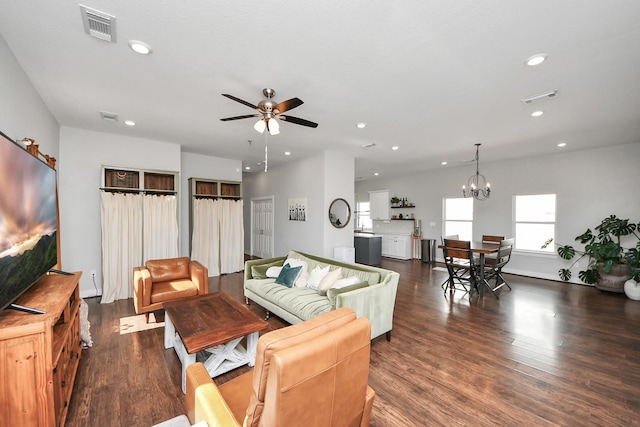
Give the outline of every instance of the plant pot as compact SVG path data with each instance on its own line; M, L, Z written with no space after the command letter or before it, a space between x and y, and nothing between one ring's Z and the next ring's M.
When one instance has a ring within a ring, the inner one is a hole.
M595 287L600 290L620 293L624 293L624 284L631 277L630 270L630 266L627 264L618 264L613 266L611 272L607 273L600 268L598 270L600 275L600 279L598 283L596 283Z
M624 287L624 291L627 297L633 300L640 300L640 283L632 279L630 279L625 282Z

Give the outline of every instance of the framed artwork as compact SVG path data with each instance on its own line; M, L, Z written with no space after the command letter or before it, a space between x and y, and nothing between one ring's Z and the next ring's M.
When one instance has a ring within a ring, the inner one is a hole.
M306 221L307 215L307 197L303 198L288 199L288 214L289 220L294 221Z

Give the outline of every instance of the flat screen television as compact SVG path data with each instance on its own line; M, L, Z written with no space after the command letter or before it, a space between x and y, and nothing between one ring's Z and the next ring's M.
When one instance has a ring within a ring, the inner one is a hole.
M57 214L56 171L45 163L31 154L0 131L0 311L6 308L57 264L58 254L57 231Z

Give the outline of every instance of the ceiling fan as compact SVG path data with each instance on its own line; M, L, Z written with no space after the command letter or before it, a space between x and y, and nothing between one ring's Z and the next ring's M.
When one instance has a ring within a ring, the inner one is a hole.
M250 118L259 118L254 127L258 132L263 133L266 129L269 135L275 135L279 133L279 127L278 120L284 121L299 125L316 128L318 124L305 119L282 114L303 104L303 101L298 98L292 98L277 104L272 99L275 95L275 90L268 88L264 88L263 93L266 98L256 105L228 94L221 94L230 99L245 105L258 111L256 114L237 116L219 119L222 121L229 121Z

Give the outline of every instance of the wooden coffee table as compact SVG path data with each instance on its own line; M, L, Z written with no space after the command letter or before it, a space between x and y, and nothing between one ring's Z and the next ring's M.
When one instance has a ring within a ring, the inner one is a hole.
M268 328L268 323L253 313L246 307L223 292L213 293L185 298L163 304L165 311L165 331L164 340L165 348L174 348L181 362L182 368L182 391L186 391L186 367L196 362L197 353L206 358L203 362L209 374L213 377L247 364L252 367L255 362L255 354L259 332ZM247 349L239 344L246 335L247 339Z

